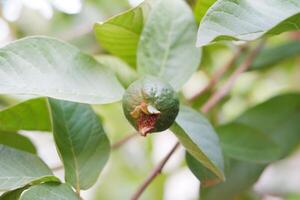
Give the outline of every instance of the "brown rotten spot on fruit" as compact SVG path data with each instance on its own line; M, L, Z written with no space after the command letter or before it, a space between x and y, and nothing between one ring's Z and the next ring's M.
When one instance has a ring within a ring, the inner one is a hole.
M160 110L159 112L157 109L150 105L144 102L141 103L141 104L135 107L135 108L130 114L135 120L136 118L136 125L138 129L138 132L143 136L145 136L155 128L155 125L160 114Z

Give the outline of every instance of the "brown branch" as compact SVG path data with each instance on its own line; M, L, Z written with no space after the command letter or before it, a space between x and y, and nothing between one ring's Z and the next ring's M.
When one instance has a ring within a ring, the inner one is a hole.
M201 109L203 113L207 113L212 107L216 105L216 103L220 101L230 89L232 85L241 73L245 71L251 64L256 56L259 52L263 46L266 40L262 40L259 44L253 51L251 51L249 55L236 71L230 76L229 80L225 83L224 88L222 86L222 95L219 95L220 91L215 92L212 97L216 96L219 98L214 98L212 104L212 100L209 99L207 102ZM170 151L156 167L152 170L150 174L134 194L131 200L138 200L139 198L145 190L150 184L161 172L167 162L174 153L180 144L178 141Z
M132 196L131 200L138 200L140 196L141 196L144 191L148 186L155 178L157 176L160 174L163 168L172 155L176 150L179 146L180 144L181 143L177 142L167 155L161 161L152 171L150 175L148 177L138 189L134 195Z
M208 100L203 106L201 109L202 112L205 113L207 112L213 107L228 93L239 76L248 69L253 62L255 58L261 50L264 45L265 41L266 40L262 40L249 54L241 64L233 73L228 79L224 85L208 99Z
M118 149L120 147L126 143L133 138L139 135L137 134L139 133L135 132L133 133L132 133L126 136L122 139L111 145L111 149L114 150Z
M245 49L245 46L241 46L233 55L228 62L227 62L213 74L209 82L201 89L188 100L191 102L195 100L205 92L214 88L217 83L218 83L220 79L224 74L227 71L232 67L241 54Z

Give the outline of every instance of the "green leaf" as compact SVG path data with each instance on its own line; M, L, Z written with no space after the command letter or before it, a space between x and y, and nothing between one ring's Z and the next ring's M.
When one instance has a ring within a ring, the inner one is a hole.
M186 3L182 0L157 0L151 9L140 40L137 56L138 70L139 74L144 75L154 75L168 81L177 90L181 88L181 87L197 69L201 55L201 51L195 47L196 25L192 12Z
M113 71L114 71L116 76L121 83L126 88L134 81L138 78L137 73L128 65L120 59L116 57L108 55L102 55L100 56L96 56L96 60L103 65L108 67Z
M29 189L22 193L22 194L19 200L80 200L80 199L77 195L71 188L69 185L65 184L45 183L47 184L43 184L30 187Z
M198 47L206 45L214 41L223 40L230 40L234 39L241 40L254 40L265 35L279 34L286 31L299 29L300 21L300 2L297 0L266 0L262 1L258 0L218 0L208 11L202 20L198 31L197 44Z
M0 131L0 144L1 144L24 151L34 154L37 152L35 147L31 141L26 137L22 135L12 132L6 132Z
M123 89L111 71L97 62L91 57L81 52L76 48L70 45L55 39L46 37L36 36L15 41L0 49L0 94L31 94L43 96L47 96L72 101L88 103L108 103L120 100L123 93Z
M31 99L16 105L10 107L0 111L0 130L9 131L27 130L31 130L50 131L51 129L51 123L47 106L47 102L45 98L37 98L35 99Z
M59 152L65 168L65 176L66 182L70 183L77 190L90 188L95 183L109 156L110 148L109 142L98 117L89 105L70 102L52 99L50 97L49 102L51 108L52 116L54 138Z
M285 156L292 151L300 142L300 136L299 132L300 128L300 93L295 93L293 94L286 94L275 97L248 110L235 120L238 123L250 126L266 134L280 147L281 151L281 157Z
M32 154L15 149L9 147L4 145L0 145L0 191L5 191L12 190L23 187L29 184L39 184L40 182L55 181L59 180L55 177L54 177L51 171L41 159L36 156Z
M182 106L176 119L176 123L173 124L171 128L172 132L176 135L187 151L211 171L218 176L221 180L225 179L223 170L224 170L223 156L222 154L218 137L213 128L207 119L203 115L192 109L185 106Z
M201 187L208 187L212 186L221 182L221 180L214 174L205 167L196 159L190 154L187 151L186 153L186 162L188 166L191 171L198 179L201 183Z
M25 187L10 191L6 192L0 196L0 200L19 200L20 197L23 191L29 187L27 186L25 186Z
M121 58L125 61L132 66L136 66L136 53L139 40L143 27L144 22L143 13L143 4L111 18L104 22L95 23L94 30L97 39L101 46L109 52Z
M250 70L254 70L265 69L265 68L273 66L289 58L296 56L300 54L300 41L291 41L280 45L278 45L274 47L270 47L262 50L258 55L251 66L250 65Z
M197 1L194 8L194 15L197 22L199 23L205 15L207 11L216 1L217 0L197 0Z
M224 153L230 157L240 160L256 162L262 163L266 163L280 159L281 154L281 150L277 144L275 144L271 137L257 129L242 124L234 123L229 123L231 124L224 125L217 128L219 135L222 147Z
M226 171L226 181L219 184L213 187L207 188L202 188L200 193L201 197L200 200L231 200L236 198L240 194L248 189L250 189L253 184L257 181L262 172L266 165L261 165L253 163L244 162L240 161L230 160L229 168Z

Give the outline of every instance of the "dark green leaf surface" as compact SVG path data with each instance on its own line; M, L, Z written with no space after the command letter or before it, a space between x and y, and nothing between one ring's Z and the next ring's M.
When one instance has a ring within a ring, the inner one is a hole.
M186 157L185 157L187 165L192 172L198 179L201 183L201 187L208 187L212 186L221 182L220 178L219 178L209 170L205 167L196 159L190 154L187 151L186 153Z
M112 72L108 69L95 61L92 57L82 53L76 48L70 45L55 39L46 37L36 36L15 41L0 49L0 94L29 94L52 97L67 100L86 103L108 103L120 100L124 90Z
M219 135L222 147L224 153L230 157L240 160L264 163L274 161L280 158L281 152L279 146L273 141L271 137L264 133L254 128L241 124L235 123L231 123L217 128Z
M39 98L35 99L31 99L11 107L5 109L0 111L0 130L9 131L27 130L31 130L50 131L51 129L51 123L49 114L47 106L47 102L45 98Z
M109 156L110 146L108 139L101 125L100 120L89 105L70 102L52 99L49 99L52 115L53 131L56 144L65 168L65 176L66 182L70 183L77 190L90 188L96 181Z
M200 49L195 48L196 28L196 23L192 12L186 3L182 0L157 0L149 13L148 18L143 30L138 49L137 58L138 72L142 75L153 75L167 81L177 90L184 84L197 69L201 55Z
M172 132L176 135L188 152L192 155L206 167L215 174L222 180L225 179L223 170L224 168L223 158L218 137L213 128L207 119L203 115L196 111L190 108L181 105L181 108L174 124L171 128Z
M279 45L278 45L274 47L270 47L262 50L258 55L254 61L254 63L250 66L250 70L254 70L265 69L265 68L273 66L287 59L295 56L300 55L300 41L292 41Z
M17 133L12 132L8 132L0 131L0 144L2 144L8 146L24 151L34 154L36 154L36 149L32 142L26 137Z
M244 191L251 188L251 187L257 180L265 167L266 166L253 163L249 163L240 161L231 160L229 168L226 172L226 181L215 186L210 188L202 188L200 193L201 197L200 200L231 200L235 198Z
M300 94L297 93L293 94L287 94L274 97L269 100L250 109L240 116L236 121L236 122L253 127L254 128L261 131L269 136L280 147L281 151L281 156L285 156L291 151L299 144L300 140Z
M28 184L37 184L41 182L54 181L58 181L57 177L54 177L51 171L41 159L36 156L32 154L15 149L9 147L4 145L0 145L0 191L5 191L12 190L26 186Z
M269 35L278 34L286 31L299 29L300 21L300 0L242 0L218 0L208 11L202 20L198 32L197 46L204 46L214 41L235 39L240 40L253 40L263 36L264 35Z
M22 193L22 194L19 200L80 200L76 193L72 190L70 186L66 184L62 184L46 183L47 184L43 184L30 187L29 189Z
M24 187L19 189L18 189L6 192L0 196L0 200L19 200L20 197L23 191L29 187L27 186Z

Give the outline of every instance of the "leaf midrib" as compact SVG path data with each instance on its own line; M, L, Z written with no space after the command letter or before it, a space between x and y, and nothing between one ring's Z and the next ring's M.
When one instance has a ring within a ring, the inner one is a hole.
M67 131L68 135L67 139L68 139L71 145L71 152L73 156L73 159L75 167L76 183L76 190L79 191L80 189L80 185L78 169L78 161L75 155L74 145L70 136L70 130L66 123L65 122L67 121L65 117L65 114L63 106L62 107L60 103L59 102L59 106L62 111L63 111L62 113L62 117L64 121L63 126L64 124L64 126Z

